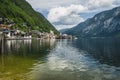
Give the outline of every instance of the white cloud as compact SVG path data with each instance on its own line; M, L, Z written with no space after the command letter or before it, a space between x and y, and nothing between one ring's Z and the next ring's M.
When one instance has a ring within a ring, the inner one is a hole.
M68 6L72 4L79 5L83 5L90 8L94 8L92 9L96 8L109 7L113 5L120 4L120 0L25 0L28 1L33 7L34 8L39 8L45 10L45 9L48 10L52 8L58 7L61 6Z
M58 29L69 27L71 27L78 24L79 23L85 20L81 17L80 13L87 13L89 16L89 13L95 13L105 10L110 9L116 6L120 5L120 0L25 0L27 1L31 4L33 8L37 10L38 9L40 11L46 11L44 10L48 11L48 12L47 16L48 15L47 19Z
M60 6L67 6L71 4L76 4L80 1L78 0L25 0L28 1L31 5L32 3L33 8L38 8L42 9L46 10L44 9L48 10L52 8L54 8Z
M102 8L106 8L114 6L114 4L113 4L115 0L90 0L84 5L86 6L91 10Z
M52 8L49 12L48 16L48 20L56 26L58 26L59 27L65 25L63 26L68 26L69 27L71 25L75 25L85 20L79 16L81 15L79 15L79 14L84 11L88 9L87 8L81 5L71 5L68 7L64 7Z

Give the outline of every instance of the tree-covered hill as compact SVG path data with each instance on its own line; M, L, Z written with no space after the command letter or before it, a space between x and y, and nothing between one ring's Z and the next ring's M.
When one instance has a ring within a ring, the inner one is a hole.
M45 19L45 18L42 14L37 12L34 10L33 9L29 3L24 0L0 0L0 17L4 17L14 21L16 25L15 26L22 29L22 28L24 29L23 23L26 23L26 26L30 27L31 29L38 30L42 32L44 31L45 32L50 32L48 31L53 30L56 34L57 32L57 30L51 25L47 19Z

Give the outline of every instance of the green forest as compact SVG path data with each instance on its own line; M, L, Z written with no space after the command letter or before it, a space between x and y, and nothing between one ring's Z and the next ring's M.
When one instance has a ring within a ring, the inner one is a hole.
M55 32L55 33L59 33L58 32L54 27L42 14L35 11L31 6L32 5L28 5L30 4L24 0L0 0L0 17L4 17L9 19L15 22L15 25L12 27L23 29L23 30L27 27L29 27L33 30L38 30L42 32L49 32L51 30ZM26 23L26 26L23 26L23 23Z

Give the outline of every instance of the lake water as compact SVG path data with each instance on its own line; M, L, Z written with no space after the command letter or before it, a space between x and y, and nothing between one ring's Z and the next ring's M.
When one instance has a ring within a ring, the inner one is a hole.
M74 40L10 40L4 41L0 40L0 80L120 80L120 39L116 39L106 38L108 39L102 38L89 38L91 39L84 38L80 38L82 39Z

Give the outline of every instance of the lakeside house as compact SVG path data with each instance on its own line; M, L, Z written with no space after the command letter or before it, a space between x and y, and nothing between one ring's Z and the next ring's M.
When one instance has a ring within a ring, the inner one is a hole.
M3 25L5 26L0 25L0 33L3 34L5 39L30 39L33 37L29 34L34 34L38 35L34 37L37 38L37 37L43 39L56 39L56 36L52 30L50 30L50 33L45 32L41 32L37 30L32 30L28 33L29 32L25 32L21 30L16 29L18 30L11 30L9 26L5 25L7 26Z
M0 17L0 34L3 35L1 34L5 35L3 37L6 39L28 39L32 38L31 35L30 35L27 33L21 30L16 29L12 30L11 27L12 26L15 24L14 21L7 18Z
M46 32L41 32L37 30L32 30L31 32L32 34L36 34L37 36L36 37L43 39L56 39L56 36L52 30L50 30L50 33Z
M5 39L28 39L32 38L31 35L29 35L23 31L17 30L12 30L4 29L0 29L0 33L3 34Z
M30 27L28 31L29 32L24 32L24 31L17 29L13 29L15 30L11 29L11 25L12 26L15 24L14 21L7 19L9 18L4 18L0 17L0 35L4 34L3 35L3 37L6 39L16 39L14 40L19 39L17 40L22 39L31 39L33 37L43 39L74 39L74 37L70 35L65 34L55 35L53 31L51 30L48 32L41 32L37 30L30 30ZM24 22L22 23L24 27L25 26L28 25Z
M76 37L71 35L59 33L61 34L55 38L58 39L78 39Z
M2 38L2 32L0 30L0 41Z
M50 33L46 32L41 32L37 30L30 30L32 31L29 33L34 34L38 35L33 38L47 39L76 39L76 37L73 37L75 36L65 34L55 35L53 31L51 30L50 29ZM31 36L30 34L25 32L21 30L12 30L4 29L0 29L1 34L4 34L5 38L8 39L31 39L32 38L32 34Z
M32 38L31 35L30 35L27 33L21 30L12 30L11 31L10 26L6 25L0 25L0 34L2 35L3 34L5 39L28 39Z

